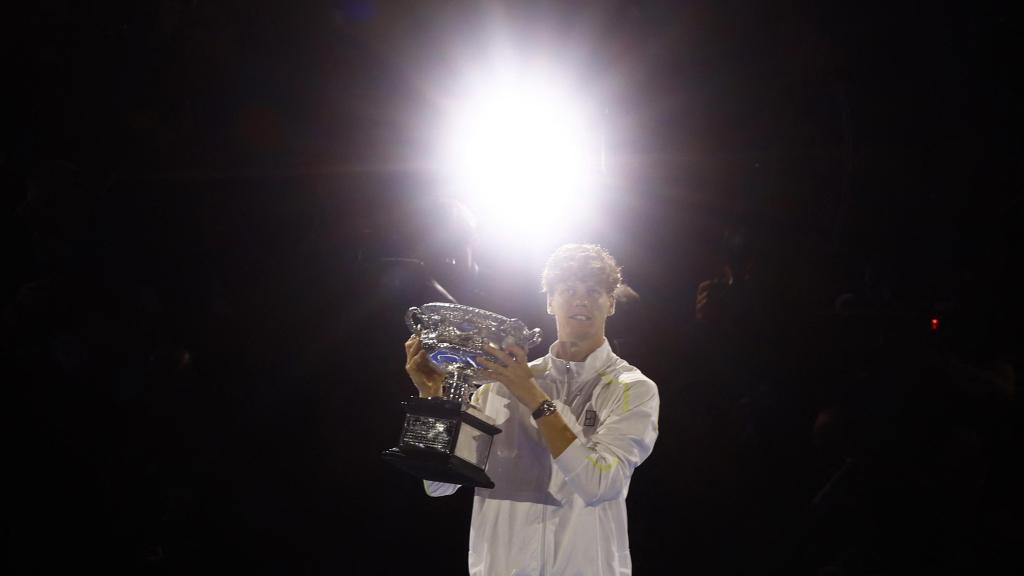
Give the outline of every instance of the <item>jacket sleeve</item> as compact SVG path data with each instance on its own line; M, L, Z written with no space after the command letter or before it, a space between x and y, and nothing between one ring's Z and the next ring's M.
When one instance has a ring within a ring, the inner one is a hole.
M425 480L423 482L426 493L430 496L434 497L447 496L455 493L461 485Z
M607 384L606 394L613 394L610 410L588 442L579 437L554 461L569 486L589 507L621 497L634 470L650 455L658 434L659 399L656 384L638 373L623 375Z

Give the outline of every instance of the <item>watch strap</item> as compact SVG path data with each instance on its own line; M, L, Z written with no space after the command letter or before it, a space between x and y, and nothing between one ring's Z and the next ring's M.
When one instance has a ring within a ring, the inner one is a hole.
M545 400L533 411L532 416L535 420L548 415L558 410L557 407L552 400Z

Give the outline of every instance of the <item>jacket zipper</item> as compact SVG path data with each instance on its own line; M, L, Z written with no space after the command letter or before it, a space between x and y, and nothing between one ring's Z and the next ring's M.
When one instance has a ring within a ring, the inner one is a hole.
M540 565L539 576L544 576L546 572L545 550L546 548L546 525L547 517L545 504L541 504L542 517L541 528L540 559Z
M565 386L566 384L566 392L563 398L567 399L567 407L571 410L578 394L574 394L572 388L572 379L571 364L569 361L565 361L566 375ZM573 394L571 397L570 394Z
M547 521L547 505L542 505L541 509L542 513L541 532L540 565L540 576L544 576L547 572L546 557ZM566 377L565 383L566 385L566 393L571 392L571 361L565 361ZM571 401L575 401L574 397Z

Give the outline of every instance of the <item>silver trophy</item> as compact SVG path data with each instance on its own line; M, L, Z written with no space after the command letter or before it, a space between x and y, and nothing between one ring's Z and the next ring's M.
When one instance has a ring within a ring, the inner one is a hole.
M529 330L523 322L480 309L449 303L431 303L407 310L405 321L411 332L419 334L421 343L431 362L445 373L441 396L429 398L414 397L403 403L406 415L398 446L382 453L384 459L419 478L456 484L492 488L494 484L484 471L494 436L502 431L472 403L473 395L480 385L477 375L479 357L494 359L484 349L488 342L502 349L514 344L526 350L540 342L542 335L540 329Z

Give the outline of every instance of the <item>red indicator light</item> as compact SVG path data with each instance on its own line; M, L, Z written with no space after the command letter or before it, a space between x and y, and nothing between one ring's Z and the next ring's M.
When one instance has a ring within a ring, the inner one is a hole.
M939 319L937 317L933 317L930 322L930 327L932 331L936 331L938 328L939 323Z

